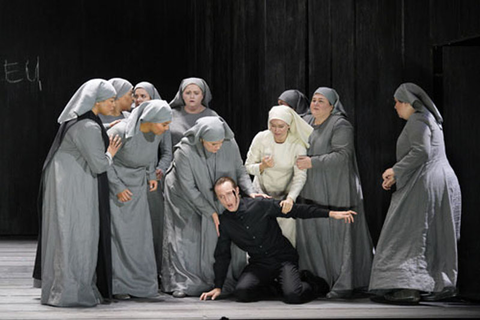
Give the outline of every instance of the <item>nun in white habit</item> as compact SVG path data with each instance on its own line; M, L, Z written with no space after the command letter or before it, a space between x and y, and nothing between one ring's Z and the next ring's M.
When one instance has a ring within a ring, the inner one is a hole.
M214 194L213 187L217 179L224 176L228 176L235 180L244 194L254 196L251 181L245 170L238 147L234 139L234 134L224 120L218 117L204 117L196 121L196 125L186 132L180 143L175 146L174 159L166 176L165 191L165 216L164 249L162 268L162 292L173 292L174 297L199 296L203 292L211 290L214 285L214 275L212 266L214 262L214 252L217 240L217 232L212 217L224 210L222 206ZM237 279L246 264L246 253L234 246L229 274L224 288L226 292L232 292Z
M103 224L110 238L108 201L104 201L108 191L108 181L103 173L109 168L120 145L120 139L109 139L98 116L100 114L108 115L112 112L116 93L114 87L105 80L95 79L87 82L75 93L63 111L58 120L61 125L44 165L42 178L43 184L41 259L41 274L42 284L41 303L61 307L83 306L88 307L94 306L102 301L95 280L101 277L105 286L104 297L108 298L111 285L108 272L111 268L109 257L109 246L101 248L105 245L100 237ZM96 274L98 252L108 255L104 261L100 254L105 271Z
M171 110L168 104L162 100L149 100L134 109L129 118L121 122L109 130L109 134L118 135L122 138L123 144L108 171L108 176L110 184L110 203L112 215L112 251L113 273L113 293L115 298L126 299L130 296L141 297L152 297L158 294L157 274L153 242L152 228L147 197L147 178L150 192L154 192L158 188L155 172L156 155L162 134L167 131L171 120Z
M288 212L303 188L306 180L306 170L300 170L295 163L298 156L304 156L309 145L308 138L313 130L293 109L287 106L273 106L269 112L268 129L260 132L255 136L250 146L245 164L247 172L254 176L253 185L257 192L266 194L278 200L283 200L280 205ZM296 234L295 219L278 218L277 220L282 230L283 235L295 246L296 240Z

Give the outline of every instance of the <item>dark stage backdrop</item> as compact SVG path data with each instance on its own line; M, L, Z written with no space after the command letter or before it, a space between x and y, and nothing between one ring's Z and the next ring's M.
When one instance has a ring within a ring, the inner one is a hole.
M210 85L213 95L212 107L231 124L244 157L254 134L266 128L268 110L275 104L280 93L286 89L297 88L310 96L318 86L331 86L337 90L356 130L356 148L364 194L367 219L375 244L378 239L392 194L381 189L381 173L395 162L395 141L404 125L393 109L393 92L400 83L409 81L417 83L433 96L445 118L445 135L449 159L460 180L463 196L462 237L460 244L460 288L465 295L480 298L480 284L476 274L480 268L480 238L477 233L480 223L476 208L480 208L479 186L480 170L476 164L479 158L480 128L473 122L479 118L476 104L480 101L478 49L480 33L480 1L458 0L367 0L236 0L116 1L115 6L107 6L98 1L0 1L0 103L3 113L0 119L0 235L35 235L37 231L36 200L41 166L58 127L56 119L76 89L89 78L123 77L134 83L144 80L152 82L166 101L172 100L182 78L196 76L204 78Z

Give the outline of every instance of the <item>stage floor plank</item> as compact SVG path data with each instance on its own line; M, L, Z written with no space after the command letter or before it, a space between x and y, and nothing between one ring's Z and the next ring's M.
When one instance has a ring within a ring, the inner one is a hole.
M464 303L440 303L422 304L418 306L398 306L378 304L373 302L366 298L347 300L333 300L319 299L303 305L288 305L278 301L267 301L245 304L239 303L229 300L209 301L203 302L195 298L176 299L163 293L158 299L121 301L108 304L103 304L93 308L59 308L40 305L40 289L33 288L31 275L35 253L36 241L0 239L0 319L220 319L224 317L228 319L324 319L405 318L480 318L480 305Z

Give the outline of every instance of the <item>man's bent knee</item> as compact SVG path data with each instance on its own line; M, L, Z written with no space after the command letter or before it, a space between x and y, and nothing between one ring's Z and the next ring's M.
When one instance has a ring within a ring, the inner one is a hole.
M288 304L301 304L305 302L300 295L293 293L287 293L289 294L285 294L284 297L283 301Z
M250 302L257 301L257 295L252 292L253 291L248 289L242 288L236 288L234 292L234 294L236 297L238 302Z

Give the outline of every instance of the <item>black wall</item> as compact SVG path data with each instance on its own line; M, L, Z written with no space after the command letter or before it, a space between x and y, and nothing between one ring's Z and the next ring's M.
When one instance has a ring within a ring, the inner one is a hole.
M339 0L237 0L117 1L114 7L91 1L0 1L0 106L4 114L0 119L0 235L35 235L37 230L35 205L41 166L57 129L56 119L72 94L85 81L91 78L124 77L134 83L144 80L154 83L165 100L172 99L182 78L196 76L205 78L213 92L212 107L231 124L244 157L254 134L266 128L268 111L282 91L293 88L300 89L310 97L318 86L331 86L337 90L356 129L356 146L369 227L376 243L390 202L390 193L381 189L381 173L395 162L395 142L404 124L393 109L393 91L403 82L415 82L431 94L445 118L445 137L449 159L460 180L463 196L462 236L460 244L460 287L464 294L479 298L480 284L474 273L480 269L480 240L476 232L480 225L477 209L480 205L478 196L480 131L474 122L478 118L479 78L480 1L470 0Z

